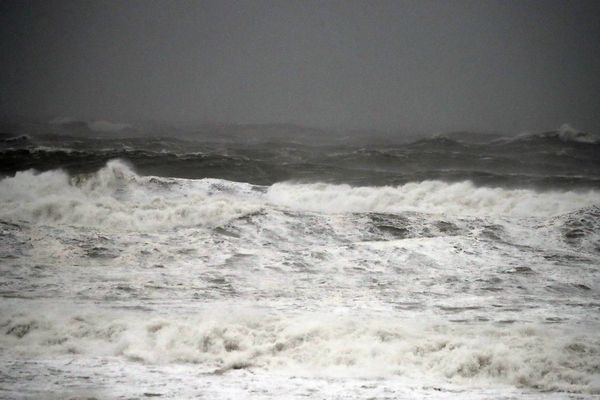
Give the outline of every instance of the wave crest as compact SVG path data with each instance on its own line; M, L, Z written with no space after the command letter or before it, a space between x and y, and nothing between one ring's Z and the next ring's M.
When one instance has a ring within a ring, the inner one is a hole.
M269 188L267 196L271 202L291 208L310 211L333 213L350 212L399 212L412 211L430 213L443 213L467 215L551 216L564 213L592 205L600 203L600 192L595 191L579 192L572 191L562 192L540 192L524 189L509 189L477 187L470 182L448 183L437 181L425 181L393 187L352 187L348 185L278 183Z

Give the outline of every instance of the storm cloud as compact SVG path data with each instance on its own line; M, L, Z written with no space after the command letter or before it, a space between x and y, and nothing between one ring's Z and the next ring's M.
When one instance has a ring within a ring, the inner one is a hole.
M3 1L0 5L0 114L42 117L66 116L120 121L151 120L190 122L216 121L242 123L273 123L288 122L315 126L395 129L402 128L430 131L466 129L515 132L556 128L565 122L584 130L600 132L600 3L596 1L559 2L555 1L376 1L364 2L276 1Z

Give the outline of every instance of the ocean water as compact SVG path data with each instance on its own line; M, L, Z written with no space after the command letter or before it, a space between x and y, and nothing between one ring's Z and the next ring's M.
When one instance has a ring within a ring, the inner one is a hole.
M324 145L290 140L233 142L157 137L90 137L57 135L1 136L0 152L0 398L157 398L256 399L302 398L487 399L584 399L600 397L600 142L594 137L564 128L552 133L474 141L472 137L437 137L409 143L366 146L346 141Z

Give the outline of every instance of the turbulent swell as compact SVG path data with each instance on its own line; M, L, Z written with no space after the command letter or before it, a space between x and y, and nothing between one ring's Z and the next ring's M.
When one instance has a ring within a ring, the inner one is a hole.
M326 141L320 146L315 146L314 136L309 140L290 140L294 136L292 132L285 138L271 139L261 136L260 130L233 138L194 136L171 137L157 136L106 137L92 135L40 134L20 135L0 134L0 174L11 176L20 171L31 169L45 171L61 168L73 174L94 172L111 159L124 159L143 175L197 179L216 178L268 186L281 181L323 182L361 186L376 186L397 185L428 180L451 182L471 181L478 186L547 190L600 189L600 142L597 135L577 131L566 125L555 131L517 136L512 138L472 132L457 132L404 144L396 143L355 143L352 137L337 141ZM326 136L323 131L319 141Z
M91 127L76 125L71 138L58 135L0 135L0 251L0 397L15 398L111 398L280 397L411 398L588 398L600 395L600 173L600 155L595 137L564 127L558 131L509 139L462 132L403 145L383 147L333 143L317 147L307 143L265 142L242 136L214 143L156 137L117 138L74 135ZM130 127L98 126L132 132Z

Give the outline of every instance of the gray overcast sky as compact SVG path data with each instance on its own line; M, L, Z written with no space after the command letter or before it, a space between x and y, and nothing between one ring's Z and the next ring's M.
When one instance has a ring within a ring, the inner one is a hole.
M0 113L40 116L54 115L118 120L149 119L170 121L285 122L334 127L406 128L430 131L464 129L500 130L510 132L555 128L567 121L577 128L600 132L600 1L301 1L0 1Z

